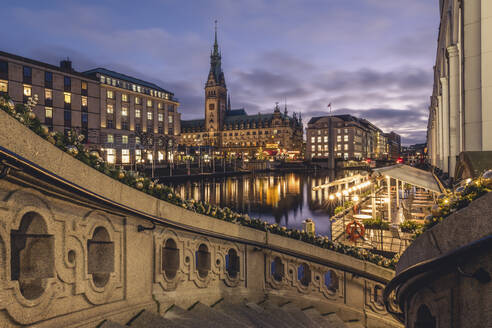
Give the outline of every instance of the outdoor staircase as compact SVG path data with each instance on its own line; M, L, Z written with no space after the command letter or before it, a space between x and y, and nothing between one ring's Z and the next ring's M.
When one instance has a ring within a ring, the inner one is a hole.
M157 328L182 328L189 327L212 328L232 327L245 328L250 327L273 328L281 327L292 328L364 328L363 324L358 321L345 322L334 313L321 313L313 307L309 307L302 309L291 303L277 304L269 300L265 300L259 303L245 301L238 303L230 303L222 300L212 306L208 306L198 302L187 309L174 305L169 308L161 315L144 310L139 313L125 325L106 320L97 327L102 328L120 328L125 327L146 328L150 327Z

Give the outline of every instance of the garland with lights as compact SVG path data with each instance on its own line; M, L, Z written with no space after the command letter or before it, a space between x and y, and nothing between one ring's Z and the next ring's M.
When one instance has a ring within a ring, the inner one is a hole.
M416 229L416 236L417 236L441 222L451 214L469 205L474 200L484 195L492 190L492 170L487 170L481 174L478 178L474 180L468 179L463 186L456 188L453 192L449 191L445 194L441 194L438 199L438 203L431 208L431 214L425 218L425 223L421 229Z
M276 224L272 224L256 218L251 218L247 215L235 212L226 207L222 208L202 201L184 200L173 192L170 187L157 183L149 178L141 176L135 172L128 172L107 164L101 157L97 150L88 151L83 144L84 136L77 134L75 130L68 131L67 134L51 131L47 126L43 125L32 110L37 105L37 95L30 97L26 105L19 104L15 105L11 98L6 95L0 95L0 108L47 141L81 161L99 171L127 185L160 199L194 212L259 230L299 240L323 248L340 253L387 268L394 269L399 258L397 254L392 260L372 253L364 249L331 241L328 237L319 235L314 237L303 230L291 229Z

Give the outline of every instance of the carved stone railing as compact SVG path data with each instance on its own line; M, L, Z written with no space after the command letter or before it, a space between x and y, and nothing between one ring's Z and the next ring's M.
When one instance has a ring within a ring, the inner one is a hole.
M385 311L382 300L383 287L394 275L393 271L338 253L299 241L219 220L192 212L137 191L92 169L38 137L0 111L0 159L4 174L0 180L0 326L16 326L36 324L42 327L97 326L104 318L125 324L142 309L163 313L172 303L187 308L198 301L210 305L222 298L260 300L266 297L293 301L301 305L314 306L321 311L336 312L343 320L358 320L368 327L399 326Z

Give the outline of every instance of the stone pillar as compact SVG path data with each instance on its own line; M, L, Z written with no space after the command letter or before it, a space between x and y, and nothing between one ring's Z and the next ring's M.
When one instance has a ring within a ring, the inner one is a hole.
M464 145L463 151L482 151L482 99L483 85L482 74L486 74L484 70L484 64L488 62L483 58L482 40L486 40L490 35L489 31L485 32L487 26L481 18L490 10L490 1L484 0L470 0L466 1L462 1L464 20L463 38L464 72L463 80L464 86L464 125L463 129Z
M441 78L442 96L442 100L443 134L442 138L443 144L443 170L449 173L449 124L450 120L449 113L449 99L448 80L445 76Z
M438 123L437 110L434 106L433 111L433 126L432 130L433 134L433 154L434 166L437 166L438 164L437 157L438 159Z
M444 169L443 162L444 158L443 157L444 150L443 143L443 114L442 97L440 94L438 97L438 146L436 150L438 153L438 167L442 170Z
M459 154L460 144L460 119L459 115L460 111L460 101L459 72L460 68L459 59L459 49L455 44L447 48L449 59L449 157L450 155L449 164L449 172L450 176L454 177L456 163L456 159Z

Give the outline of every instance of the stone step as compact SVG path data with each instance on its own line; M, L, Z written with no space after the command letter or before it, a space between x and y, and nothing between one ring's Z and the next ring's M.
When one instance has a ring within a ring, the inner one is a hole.
M345 323L337 314L333 313L329 313L325 314L322 314L322 317L328 322L329 326L329 327L338 328L347 328L347 326Z
M255 303L251 302L245 304L246 306L254 312L256 312L259 317L265 322L274 327L290 327L290 325L286 324L285 320L283 318L273 315L264 308Z
M305 327L312 328L323 328L323 327L313 320L305 313L295 305L294 304L289 302L290 303L285 304L280 307L281 308L287 311L293 317Z
M322 315L318 310L313 307L302 310L304 313L318 324L323 327L336 328L346 328L346 326L342 319L341 319L334 313Z
M364 325L359 321L347 321L349 322L345 322L345 327L350 328L364 328Z
M127 326L138 328L146 328L150 327L155 328L185 328L186 326L181 325L168 319L166 319L159 315L148 311L144 310L127 323Z
M223 302L221 302L214 306L214 309L223 312L228 315L239 321L247 324L254 327L265 328L276 328L276 326L271 325L263 319L259 313L246 306L244 303L240 303L234 304Z
M204 320L198 315L192 312L183 309L176 305L174 305L165 311L164 318L172 321L173 322L185 327L192 327L211 328L215 328L216 326L213 322Z
M255 327L244 322L239 321L230 316L224 312L219 311L202 303L198 302L198 303L194 304L189 311L190 312L206 321L211 320L217 327L222 328L226 328L235 327L242 328Z
M304 328L305 326L301 323L296 320L289 312L281 308L276 304L273 301L267 300L259 303L260 306L264 308L267 313L275 317L279 320L283 322L283 327L290 328Z
M122 325L118 323L113 322L109 320L105 320L96 327L98 328L123 328L128 327L123 325Z

